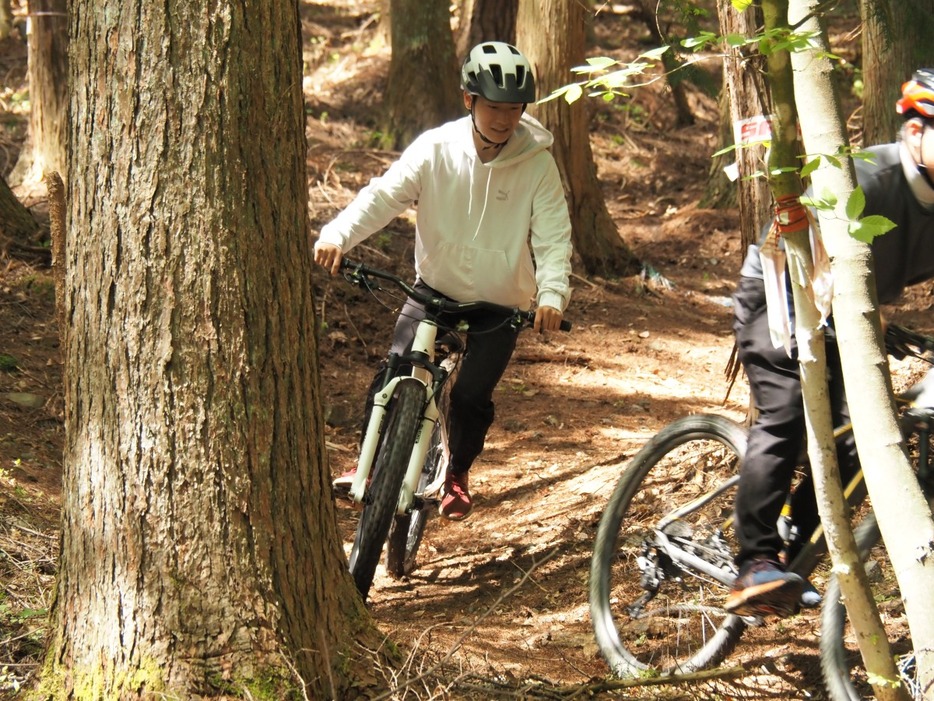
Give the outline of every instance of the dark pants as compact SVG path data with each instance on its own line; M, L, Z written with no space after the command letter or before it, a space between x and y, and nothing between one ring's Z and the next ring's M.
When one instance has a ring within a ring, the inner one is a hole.
M443 314L433 317L442 327L455 325L461 319L468 324L466 349L454 384L451 388L449 416L449 443L451 451L451 472L458 474L466 473L482 451L486 434L494 419L493 393L509 362L516 346L518 332L508 324L502 315L484 311L476 311L466 314ZM418 323L428 315L422 305L408 298L397 320L391 352L400 354L410 351ZM439 296L436 292L419 280L414 284L417 291Z
M740 470L740 481L735 501L739 549L737 564L758 556L776 560L784 544L777 530L777 523L805 446L805 422L796 343L792 339L792 358L786 355L784 348L774 348L770 340L763 282L752 278L742 278L734 298L735 317L734 324L739 357L748 377L757 417L750 430L746 455ZM830 328L826 334L828 381L834 426L849 422L838 348ZM805 482L796 492L792 504L792 518L801 533L809 535L820 521L809 473ZM845 481L859 468L855 442L851 431L838 443L837 452L841 473Z

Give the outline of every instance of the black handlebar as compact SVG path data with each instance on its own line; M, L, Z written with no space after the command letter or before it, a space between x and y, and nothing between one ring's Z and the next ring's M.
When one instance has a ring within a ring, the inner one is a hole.
M884 339L887 353L897 359L902 359L907 356L918 358L934 364L928 354L934 350L934 338L923 335L896 324L887 324Z
M340 264L340 268L348 282L369 290L380 289L372 285L372 278L391 282L413 299L438 312L465 312L482 309L499 313L507 317L517 318L529 326L533 326L536 314L535 310L525 310L484 301L460 302L444 297L428 295L419 292L403 279L389 272L370 267L362 263L343 258ZM570 321L562 320L560 325L561 331L570 331L572 327Z

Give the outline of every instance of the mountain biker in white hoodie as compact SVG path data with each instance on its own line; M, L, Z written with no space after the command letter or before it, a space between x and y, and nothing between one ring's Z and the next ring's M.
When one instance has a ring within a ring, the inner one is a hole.
M534 79L528 60L513 46L500 42L483 42L472 49L462 68L463 97L470 115L422 133L380 177L374 178L336 218L322 228L315 249L315 261L336 275L343 255L410 207L416 206L415 260L416 288L463 302L482 300L529 310L535 304L535 331L557 331L570 296L571 227L563 186L550 148L554 136L525 112L528 103L536 101ZM451 395L450 422L451 460L441 506L442 515L455 520L466 518L473 507L466 474L480 452L494 416L492 394L514 351L517 332L489 311L470 315L467 350ZM402 353L411 345L416 325L426 315L422 306L409 298L398 319L391 350ZM349 478L345 474L334 481L338 490Z

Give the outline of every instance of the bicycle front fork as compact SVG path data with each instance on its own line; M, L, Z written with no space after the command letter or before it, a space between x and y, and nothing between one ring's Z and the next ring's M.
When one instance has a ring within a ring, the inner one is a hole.
M350 488L350 498L358 504L365 501L366 486L372 470L388 412L387 409L397 386L402 377L393 377L374 397L372 410L367 425L358 460L355 476ZM397 504L396 513L402 515L411 510L421 474L430 445L432 430L439 416L431 384L426 384L421 377L415 376L425 387L426 402L417 436L411 453ZM404 378L411 379L411 375Z

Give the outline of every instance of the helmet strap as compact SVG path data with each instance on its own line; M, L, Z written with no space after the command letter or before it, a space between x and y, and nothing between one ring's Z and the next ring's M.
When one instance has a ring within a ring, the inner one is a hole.
M920 173L930 187L934 190L934 178L932 178L931 171L928 165L924 161L924 156L921 142L925 133L931 126L925 119L922 123L921 140L918 145L919 153L919 159L917 165L918 172Z
M486 137L477 127L475 117L475 96L471 96L471 102L470 113L472 125L475 132L486 145L482 150L495 149L501 149L508 143L508 139L501 143L495 142Z

